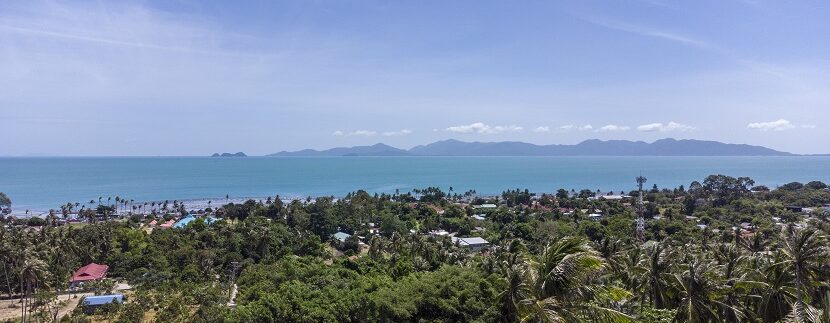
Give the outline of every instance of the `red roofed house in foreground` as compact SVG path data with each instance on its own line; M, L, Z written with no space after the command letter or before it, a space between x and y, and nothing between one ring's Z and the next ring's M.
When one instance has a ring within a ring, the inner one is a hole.
M86 281L99 280L105 278L109 267L107 265L103 265L94 263L91 263L87 265L82 267L76 271L70 280L70 287L75 287L81 285Z

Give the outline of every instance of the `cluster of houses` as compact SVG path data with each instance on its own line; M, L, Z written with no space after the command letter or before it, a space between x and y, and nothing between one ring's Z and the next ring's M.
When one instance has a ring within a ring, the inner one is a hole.
M427 235L436 237L449 236L454 244L467 249L472 252L479 252L486 249L491 245L488 241L481 237L456 237L456 233L451 233L442 229L430 231ZM332 235L332 240L338 247L342 247L352 235L342 231L338 231ZM361 249L368 248L368 242L366 237L362 236L354 236L358 238L358 244ZM379 234L379 228L376 227L375 223L367 223L368 230L369 234ZM483 220L485 216L482 214L473 216ZM482 227L476 227L474 232L484 231ZM417 234L416 230L410 230L410 234Z

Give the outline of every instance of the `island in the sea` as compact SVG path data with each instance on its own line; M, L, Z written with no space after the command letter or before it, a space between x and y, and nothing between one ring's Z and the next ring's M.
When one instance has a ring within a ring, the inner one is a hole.
M210 157L247 157L247 155L245 153L241 152L233 153L229 153L225 152L226 153L215 153Z
M380 143L370 146L343 147L324 150L316 150L308 149L296 151L284 151L267 156L792 156L793 154L764 147L741 144L733 144L711 141L667 138L648 143L643 141L611 140L606 141L594 139L584 141L574 145L555 144L551 145L540 145L515 141L493 142L465 142L451 139L418 146L405 150Z

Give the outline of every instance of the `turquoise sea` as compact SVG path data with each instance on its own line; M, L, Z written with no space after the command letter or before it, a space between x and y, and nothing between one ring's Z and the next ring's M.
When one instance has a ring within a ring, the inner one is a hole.
M402 192L429 186L438 186L446 190L451 186L460 193L473 188L480 194L497 194L506 189L526 188L536 192L552 192L559 188L625 191L635 188L634 178L641 173L648 178L647 186L674 187L718 173L734 176L750 176L758 183L773 187L793 181L821 180L830 183L830 157L298 157L294 158L258 157L236 158L184 157L112 157L92 158L72 157L68 158L0 158L0 190L12 198L15 214L25 209L43 211L70 202L88 202L102 196L118 196L139 201L221 199L227 194L233 197L258 197L278 195L285 197L341 195L361 188L370 192L394 192L397 188Z

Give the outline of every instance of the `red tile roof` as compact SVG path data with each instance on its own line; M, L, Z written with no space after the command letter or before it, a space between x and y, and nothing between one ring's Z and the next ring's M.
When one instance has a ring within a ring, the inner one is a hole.
M105 277L109 267L107 265L103 265L94 263L89 264L78 269L75 273L70 280L70 282L79 282L93 280L101 279Z
M169 220L163 224L160 225L160 227L165 228L171 228L175 222L172 218L171 220Z

